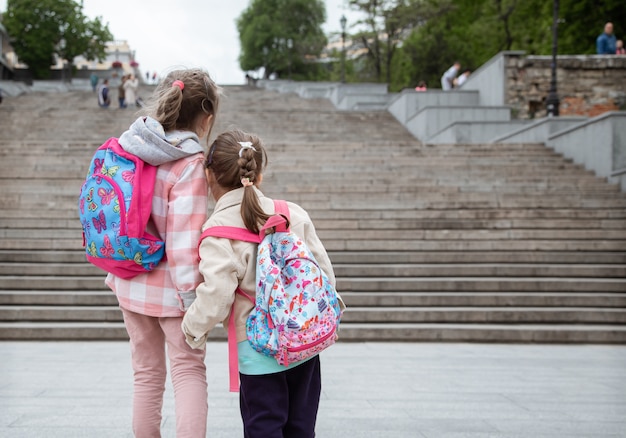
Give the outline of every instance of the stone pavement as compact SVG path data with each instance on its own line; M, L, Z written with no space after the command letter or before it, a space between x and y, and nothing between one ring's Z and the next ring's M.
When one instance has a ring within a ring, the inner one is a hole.
M531 438L558 437L573 438L626 437L626 346L574 345L449 344L445 343L338 343L322 355L323 393L318 420L317 436L321 438L404 438ZM0 437L14 438L35 437L130 437L132 376L127 342L0 342ZM209 343L207 357L209 385L209 438L242 437L238 408L238 396L227 391L227 363L225 342ZM163 437L175 437L172 389L168 382L164 407Z

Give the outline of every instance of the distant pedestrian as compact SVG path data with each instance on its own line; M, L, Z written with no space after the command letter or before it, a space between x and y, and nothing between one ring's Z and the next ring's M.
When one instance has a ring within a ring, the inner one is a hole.
M442 75L441 80L441 86L444 91L451 90L454 85L454 81L458 74L460 69L460 63L457 61Z
M421 80L416 87L415 90L416 91L420 92L427 91L427 86L425 81Z
M152 83L155 84L157 83L157 73L155 72L153 72L152 79Z
M108 79L104 79L103 83L98 87L98 92L97 90L98 98L98 102L99 106L103 108L107 108L109 107L111 102L110 100L108 83Z
M137 106L137 101L138 79L132 74L130 74L124 84L125 94L125 101L127 106L132 107Z
M148 83L150 78L150 75L149 71L146 71L145 75L146 77L146 83Z
M616 54L619 55L626 55L626 48L624 48L624 44L622 40L617 40L616 45Z
M468 68L463 73L456 78L454 82L455 88L459 88L465 83L469 76L471 72Z
M97 87L99 80L98 76L94 73L91 73L90 77L90 81L92 88L93 92L96 92Z
M125 100L125 90L124 85L127 79L127 75L123 75L121 79L121 83L118 87L118 96L119 108L122 109L127 107Z
M205 359L205 350L194 350L187 345L181 327L184 312L195 298L195 289L201 281L198 263L198 243L208 207L208 192L204 166L204 149L200 139L208 138L218 109L219 89L206 72L198 69L172 71L154 91L154 102L147 108L146 117L140 117L119 138L119 143L126 152L137 156L148 163L158 167L154 186L149 189L154 191L149 223L155 235L164 237L167 257L162 259L154 270L126 279L109 273L105 282L117 296L130 342L131 361L134 372L134 387L132 420L134 437L161 437L163 399L168 370L174 390L176 427L176 437L206 438L207 418L207 381Z
M596 46L597 54L603 55L607 55L616 54L616 38L613 32L613 25L611 22L607 22L604 28L604 32L600 35L598 37L596 41Z

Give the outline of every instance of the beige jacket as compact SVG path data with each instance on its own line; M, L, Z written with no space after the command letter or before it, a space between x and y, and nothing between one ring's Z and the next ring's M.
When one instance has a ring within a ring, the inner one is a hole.
M196 289L197 297L184 316L182 327L187 343L193 348L204 348L208 332L221 322L227 328L232 304L236 301L234 311L238 342L246 340L246 321L254 306L247 298L235 293L237 287L254 296L255 289L256 261L257 245L252 243L208 236L202 242L200 248L200 270L204 280ZM312 252L331 283L335 286L335 278L330 260L322 244L306 211L297 205L289 202L291 230L301 237ZM213 213L204 225L203 229L215 226L232 226L245 228L240 212L244 188L239 188L226 193L217 202ZM264 196L259 190L255 188L263 209L268 213L274 213L273 200Z

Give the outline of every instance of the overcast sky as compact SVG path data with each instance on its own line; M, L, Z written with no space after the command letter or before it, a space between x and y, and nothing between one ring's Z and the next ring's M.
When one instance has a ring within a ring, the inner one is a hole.
M239 41L235 20L248 5L251 0L83 0L83 12L91 19L101 16L116 39L128 41L143 71L162 73L176 67L200 67L206 69L219 84L239 84L244 82L244 73L240 70L238 62L239 50ZM359 13L348 10L346 6L347 0L326 0L327 21L323 27L326 33L341 31L339 21L343 13L351 23L358 19ZM6 11L7 0L0 0L0 11Z

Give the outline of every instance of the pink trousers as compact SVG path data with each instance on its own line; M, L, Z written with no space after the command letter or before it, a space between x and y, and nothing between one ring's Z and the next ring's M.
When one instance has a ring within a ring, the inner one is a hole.
M122 309L125 323L130 339L132 366L134 371L133 430L136 438L161 438L160 430L162 415L163 397L167 372L166 350L168 355L175 401L176 421L176 438L205 437L208 411L205 350L193 350L185 341L181 327L182 317L166 317L160 318L143 315Z

